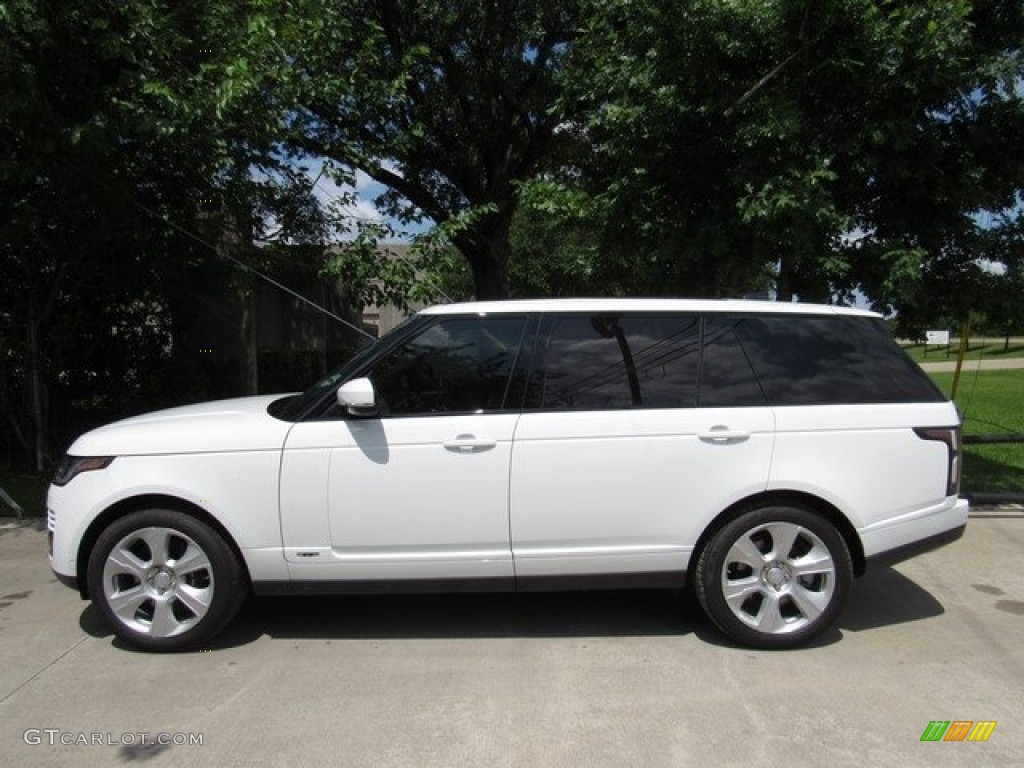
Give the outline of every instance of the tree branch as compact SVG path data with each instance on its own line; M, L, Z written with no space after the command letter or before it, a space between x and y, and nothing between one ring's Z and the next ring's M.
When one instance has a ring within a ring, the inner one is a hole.
M734 111L740 107L751 98L769 82L777 76L782 70L787 65L801 53L802 48L796 51L784 60L778 64L771 70L729 107L723 113L725 117L730 117Z
M440 202L423 187L409 181L403 177L376 164L356 162L352 164L375 180L396 191L433 219L437 223L442 223L450 219L450 214Z

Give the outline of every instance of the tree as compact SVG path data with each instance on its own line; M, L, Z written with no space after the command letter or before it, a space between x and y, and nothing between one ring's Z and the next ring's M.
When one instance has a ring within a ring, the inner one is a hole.
M639 254L653 290L723 296L756 288L773 272L777 297L828 300L861 287L881 307L896 307L908 294L893 291L932 259L970 260L976 211L1006 206L1024 180L1019 145L1023 123L1020 45L1024 30L1020 3L1004 1L896 4L862 0L737 4L705 0L674 9L655 2L625 4L595 0L586 7L587 24L570 59L564 120L586 107L576 131L593 149L569 178L582 178L598 210L604 211L605 248ZM960 268L943 271L955 278Z
M278 23L290 33L283 43L291 68L290 103L286 102L294 146L344 167L358 169L389 188L381 202L389 212L406 221L425 216L443 227L471 267L478 298L505 298L509 292L509 229L518 204L518 185L535 177L556 153L559 142L558 119L551 111L556 95L556 76L574 34L577 4L525 0L485 3L462 0L426 4L405 0L346 1L327 4L306 0L283 10L292 21Z
M1014 213L1000 217L995 224L985 230L988 237L986 289L977 308L983 311L992 330L1002 335L1004 339L1004 352L1009 350L1011 335L1024 332L1024 235L1024 209L1018 207Z
M264 31L250 22L243 2L78 1L16 0L0 5L0 57L5 75L0 84L0 291L0 419L8 453L25 451L38 470L72 434L111 418L205 393L201 365L189 355L182 337L185 316L198 293L225 295L224 287L239 281L234 269L199 241L220 242L229 226L250 246L271 215L285 227L288 238L318 213L300 202L310 183L298 174L270 174L287 163L273 153L276 121L260 108L267 94L263 78L279 60L273 49L251 49L249 56L260 55L257 77L237 54Z
M16 2L4 4L0 18L0 55L4 61L2 143L4 160L0 168L0 264L4 277L0 290L5 342L3 414L8 430L40 469L46 457L55 389L65 388L77 399L107 390L108 376L114 381L130 378L128 349L117 359L96 360L93 354L110 338L143 315L141 326L157 344L166 327L152 292L157 264L150 256L167 247L167 234L143 223L132 205L137 183L155 191L175 168L172 157L145 143L143 135L123 132L123 116L110 108L140 81L142 66L125 33L125 26L140 26L140 18L111 4ZM141 183L135 177L146 154L148 175ZM138 348L136 365L146 359L146 352Z

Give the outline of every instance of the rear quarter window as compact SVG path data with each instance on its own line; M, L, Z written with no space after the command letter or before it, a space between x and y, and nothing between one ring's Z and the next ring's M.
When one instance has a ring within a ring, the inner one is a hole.
M891 338L882 320L868 317L771 315L738 317L734 325L735 333L760 383L770 405L792 405L918 402L940 402L946 399L934 384Z

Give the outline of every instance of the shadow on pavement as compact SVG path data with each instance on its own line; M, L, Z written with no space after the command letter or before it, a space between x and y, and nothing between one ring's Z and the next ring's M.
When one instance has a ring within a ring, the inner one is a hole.
M264 634L274 638L307 639L471 638L627 636L685 635L693 630L694 616L681 612L672 592L665 590L639 590L551 593L438 595L250 598L236 621L213 647L226 647L251 641Z
M865 577L856 580L849 601L839 624L841 629L857 632L931 618L942 615L945 611L937 599L917 584L890 566L871 564Z
M689 591L649 590L580 592L300 597L250 597L235 621L203 651L243 646L265 636L277 639L355 639L682 636L692 633L703 642L726 648L739 648L714 627L704 615ZM857 632L940 616L945 609L931 594L889 566L876 566L863 578L857 580L839 625L805 647L823 647L842 640L841 630ZM113 636L98 611L90 603L81 614L80 627L90 636L102 638ZM128 646L115 638L114 645L128 650Z
M87 634L96 638L101 638L112 637L113 633L100 612L92 602L88 602L79 617L79 627Z

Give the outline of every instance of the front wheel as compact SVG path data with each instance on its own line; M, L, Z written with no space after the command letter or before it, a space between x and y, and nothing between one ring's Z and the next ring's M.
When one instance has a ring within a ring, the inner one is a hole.
M90 556L88 567L88 584L90 596L111 625L116 635L131 645L146 650L175 651L196 648L221 630L236 614L247 593L245 575L235 553L219 534L203 522L175 510L145 510L130 514L113 522L100 536Z
M714 535L700 556L695 577L696 590L700 603L713 622L733 640L752 647L774 649L793 647L820 635L835 624L846 601L852 582L852 561L844 539L830 522L807 508L792 506L771 506L748 511L728 523Z

